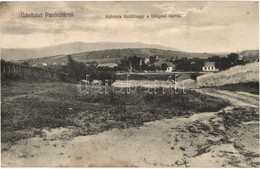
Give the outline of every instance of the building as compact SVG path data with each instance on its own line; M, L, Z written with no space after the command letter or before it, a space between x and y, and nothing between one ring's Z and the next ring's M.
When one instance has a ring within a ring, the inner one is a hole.
M244 56L240 54L238 57L239 60L244 60Z
M168 66L166 72L172 72L173 71L173 67L172 66Z
M215 62L205 62L204 66L202 68L203 71L218 71L218 70L215 66Z
M166 64L167 66L167 70L166 68L165 72L173 72L175 69L175 65L170 62L166 62L161 61L157 62L156 61L156 66L158 66L162 67L163 64Z
M157 54L155 57L156 62L157 61L159 61L159 56Z
M149 57L146 57L144 61L145 64L148 64L149 62Z

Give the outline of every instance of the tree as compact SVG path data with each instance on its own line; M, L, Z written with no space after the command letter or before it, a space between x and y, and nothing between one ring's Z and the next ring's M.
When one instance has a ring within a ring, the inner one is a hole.
M191 79L197 81L197 77L200 75L197 73L192 73L190 77Z
M86 70L86 75L89 75L89 79L87 79L91 82L95 79L99 79L100 75L100 71L98 71L97 66L96 64L90 64L87 68L86 66L87 72Z
M234 53L232 53L228 55L228 59L230 63L231 66L235 66L238 65L239 59L239 58L238 54Z
M26 61L25 61L21 63L23 64L21 65L24 65L29 66L30 64Z
M208 58L208 61L213 62L219 62L221 58L218 56L212 56Z
M188 59L189 64L190 62L190 67L189 71L201 71L203 66L204 66L204 64L205 60L203 59L201 59L197 57L196 58Z
M145 59L142 59L141 62L141 70L147 70L147 66L149 66L145 63Z
M149 62L150 64L154 64L156 61L156 56L150 56L149 58Z
M114 71L109 70L107 71L100 71L99 81L100 79L101 81L101 82L104 86L107 82L108 85L112 85L113 81L114 83L116 79L116 75Z
M161 66L161 70L166 71L168 67L169 66L165 63L164 62Z
M149 66L148 67L147 69L151 71L156 71L156 66L153 64Z
M87 68L85 64L84 63L75 61L71 56L70 54L68 57L68 63L67 65L63 67L63 71L66 73L68 73L68 75L72 80L77 82L78 81L82 79L86 79L85 78L87 74Z
M117 66L117 70L120 71L129 71L130 67L130 64L128 60L126 59L121 59L119 64Z
M140 70L140 64L141 58L136 56L137 55L134 55L130 57L129 56L128 60L133 69L138 70Z
M177 70L188 71L190 70L190 62L187 58L183 58L179 60L178 61L176 67Z
M71 56L68 56L68 63L67 65L63 67L65 73L68 73L69 77L75 82L79 82L78 81L86 78L86 75L88 75L88 80L91 82L96 79L97 80L101 80L101 81L103 85L107 83L109 85L111 85L116 79L116 75L114 71L111 68L107 67L102 67L98 68L96 63L91 64L88 66L85 65L85 63L74 61Z
M220 70L224 70L230 68L231 66L230 60L229 59L224 57L225 58L221 58L219 62L216 62L216 67L220 69Z

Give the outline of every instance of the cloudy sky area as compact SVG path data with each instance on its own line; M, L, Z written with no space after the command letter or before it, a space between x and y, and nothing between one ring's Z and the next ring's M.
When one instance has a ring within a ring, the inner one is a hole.
M11 48L34 48L55 45L72 42L86 42L90 43L99 42L138 42L150 44L156 44L168 47L177 48L184 51L195 52L229 52L238 50L253 49L258 49L259 38L258 11L258 2L72 2L33 2L15 2L11 3L0 3L1 25L1 40L0 47ZM105 19L105 14L141 14L145 15L156 14L175 14L177 13L181 14L182 18L150 19ZM60 12L58 11L73 12L75 16L71 18L20 18L20 12L25 12L29 13L34 12Z

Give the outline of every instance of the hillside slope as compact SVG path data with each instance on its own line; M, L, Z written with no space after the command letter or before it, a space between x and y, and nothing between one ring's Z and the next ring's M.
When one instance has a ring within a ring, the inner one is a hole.
M212 56L212 54L200 53L191 53L176 51L166 50L151 48L128 48L126 49L114 49L95 51L79 53L71 54L72 57L77 61L84 62L88 62L95 61L99 63L117 63L121 60L119 59L127 58L134 55L144 58L153 55L158 55L160 59L161 58L165 60L165 59L176 58L181 58L185 57L192 58L196 57L201 58L207 58L211 56ZM48 64L57 63L55 64L67 63L67 55L58 55L56 56L46 57L34 59L30 59L27 61L31 64L47 63Z
M243 55L243 58L245 62L249 63L257 61L259 61L259 50L247 50L240 52L240 55Z
M40 58L48 56L63 55L93 51L105 50L112 49L136 48L154 48L168 50L178 51L179 50L175 48L171 48L153 44L135 43L121 43L107 42L91 43L77 42L73 42L75 43L70 43L53 46L38 48L4 48L0 49L1 51L1 58L7 60L22 60L32 58Z
M184 82L185 88L195 88L206 87L221 86L229 84L245 83L250 82L259 82L259 62L255 62L242 66L237 66L233 67L228 70L216 73L208 74L203 75L198 77L196 83L195 81L190 79L182 81Z

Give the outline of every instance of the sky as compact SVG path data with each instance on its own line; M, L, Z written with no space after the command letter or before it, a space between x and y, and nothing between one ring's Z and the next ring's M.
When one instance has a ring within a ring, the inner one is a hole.
M183 51L192 52L223 52L240 51L250 49L258 49L259 45L259 2L193 2L188 2L14 2L0 2L0 14L1 32L0 47L9 48L36 48L74 42L86 42L90 43L101 42L138 42L150 44L156 44L168 47L176 48ZM33 13L58 12L73 12L74 17L69 17L59 18L55 17L51 18L47 17L37 18L21 18L21 12L28 13ZM123 18L119 19L107 19L104 15L124 15L131 14L150 16L149 18L141 19L127 19ZM151 18L151 14L177 14L182 17L176 18Z

